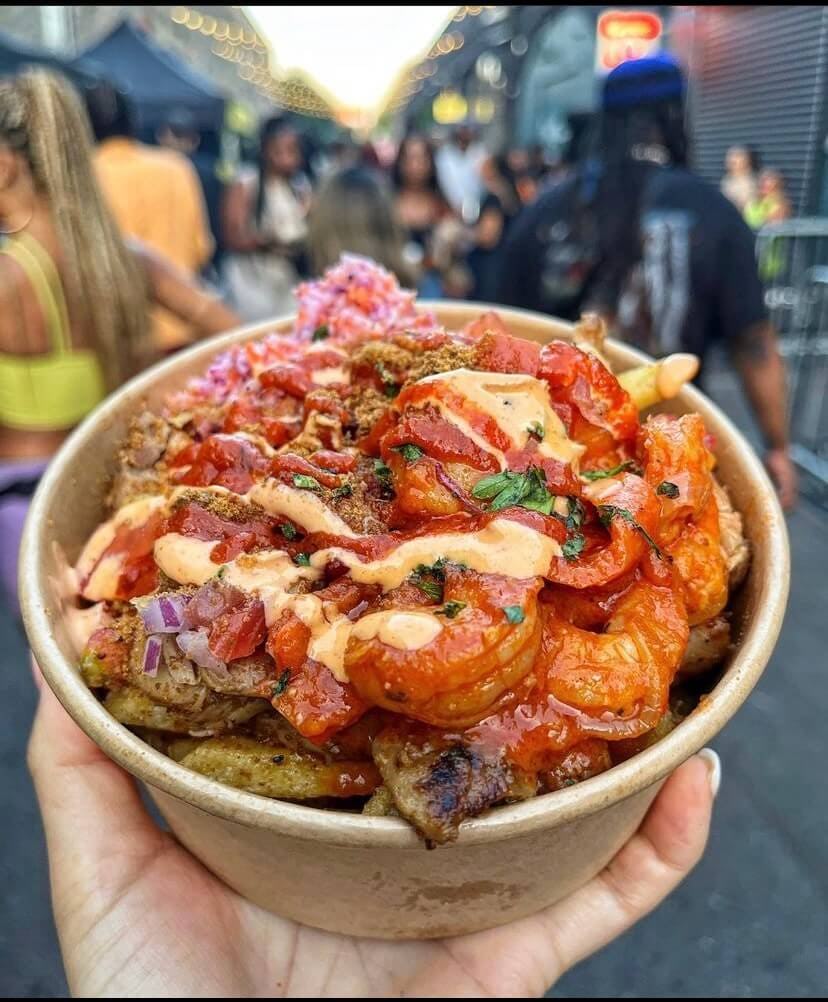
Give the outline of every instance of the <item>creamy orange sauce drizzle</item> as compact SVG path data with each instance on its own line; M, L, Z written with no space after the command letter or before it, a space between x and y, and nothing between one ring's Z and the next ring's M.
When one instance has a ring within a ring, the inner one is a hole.
M349 383L349 376L347 370L342 366L326 367L313 371L311 375L311 379L314 384L321 386L325 386L338 383Z
M421 649L433 641L443 629L441 622L431 613L416 611L402 611L388 610L367 615L354 624L352 634L356 638L362 640L378 639L385 644L399 650L409 651Z
M459 369L448 372L435 374L420 380L418 385L426 384L433 385L446 384L494 419L502 433L508 437L516 450L524 448L532 437L530 429L539 426L543 429L543 439L538 442L538 452L542 456L571 464L575 470L585 447L568 438L563 423L551 406L548 388L545 382L524 374L498 373L485 373L464 369ZM427 402L439 409L443 417L450 421L479 446L497 458L502 470L507 464L504 454L471 428L468 422L436 394Z
M362 583L379 584L385 592L399 586L419 564L429 564L442 557L461 563L476 571L518 578L528 578L547 574L553 558L561 554L560 545L554 540L521 523L505 519L494 519L485 529L470 533L433 534L402 542L390 553L377 561L365 561L351 551L336 547L327 548L316 552L311 558L311 566L322 569L333 558L348 566L352 579Z
M76 564L76 570L79 580L89 579L82 591L83 597L94 602L106 599L116 594L123 561L123 555L109 555L101 559L103 554L113 541L119 529L136 527L146 522L152 513L164 507L167 502L163 496L143 496L123 506L109 519L97 528L84 546Z
M524 578L544 575L561 551L558 542L519 522L497 518L478 532L434 534L402 542L381 560L365 560L344 548L332 547L313 553L309 567L297 567L285 551L276 549L241 555L223 566L222 580L262 599L269 627L288 609L308 627L311 636L307 655L328 667L339 680L347 681L343 660L350 636L373 638L400 650L416 650L433 641L444 626L431 612L395 611L370 614L356 624L312 593L295 594L300 582L320 580L326 564L335 558L347 566L354 581L378 585L386 592L400 585L418 565L444 557L481 572ZM542 426L545 438L537 444L541 455L576 465L584 447L568 439L561 421L551 407L546 384L526 375L476 372L461 369L428 377L420 382L437 384L444 381L490 416L518 450L528 443L531 427ZM357 534L316 494L270 478L255 484L246 495L234 495L240 502L257 505L270 515L289 518L307 533L320 532L355 538ZM177 583L200 586L221 570L209 557L216 542L168 532L156 541L153 555L161 571ZM78 573L94 565L114 537L119 525L140 525L155 510L194 490L230 494L224 487L177 487L164 496L141 498L124 507L93 533L77 564ZM92 599L105 598L116 590L123 557L117 556L101 560L84 595ZM432 401L463 433L506 467L506 457L436 396ZM318 369L311 378L319 385L348 380L345 368L337 366ZM234 437L247 440L268 456L275 452L261 437L237 432Z

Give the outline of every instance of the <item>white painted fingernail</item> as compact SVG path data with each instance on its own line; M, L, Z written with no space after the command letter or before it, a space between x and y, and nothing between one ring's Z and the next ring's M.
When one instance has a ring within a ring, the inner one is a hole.
M722 770L720 756L711 748L705 748L698 753L699 757L703 759L708 769L710 787L714 799L719 791Z

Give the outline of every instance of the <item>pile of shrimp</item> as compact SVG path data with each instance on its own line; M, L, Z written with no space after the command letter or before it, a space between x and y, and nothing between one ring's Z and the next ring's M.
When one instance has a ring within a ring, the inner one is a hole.
M345 664L353 687L367 703L458 735L463 742L492 753L504 752L511 763L531 773L548 774L572 748L583 748L595 761L606 759L606 743L639 738L653 730L667 714L670 689L683 660L691 626L716 619L729 598L727 560L722 544L710 438L699 415L655 415L641 422L630 398L599 358L560 341L527 355L537 359L570 438L584 446L581 478L565 487L570 514L532 515L540 531L563 540L577 536L579 549L554 558L547 573L523 580L445 565L442 602L463 604L464 614L448 620L431 645L400 652L376 638L350 643ZM398 506L412 494L411 510L432 506L434 516L450 515L463 507L456 497L446 500L421 464L407 465L390 449L401 436L390 431L380 443L380 453L393 466ZM394 427L412 426L417 404L406 406L406 391L402 393ZM402 589L385 597L397 609L420 603L422 597ZM510 607L521 609L520 622L510 622L502 612ZM450 467L454 481L462 481L461 462ZM509 334L500 329L501 348Z

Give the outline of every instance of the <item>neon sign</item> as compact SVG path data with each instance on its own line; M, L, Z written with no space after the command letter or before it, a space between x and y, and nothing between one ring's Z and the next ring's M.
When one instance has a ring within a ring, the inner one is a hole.
M658 51L663 30L661 18L652 12L623 10L611 10L600 15L597 24L596 67L600 73L607 73L623 62L644 57Z

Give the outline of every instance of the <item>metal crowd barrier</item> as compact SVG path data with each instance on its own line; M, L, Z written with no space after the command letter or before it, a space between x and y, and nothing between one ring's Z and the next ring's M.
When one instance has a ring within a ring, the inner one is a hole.
M765 289L765 300L772 320L780 336L780 345L788 365L791 454L801 472L803 492L821 506L828 507L828 409L825 404L828 387L828 219L800 219L764 227L757 236L757 258Z

